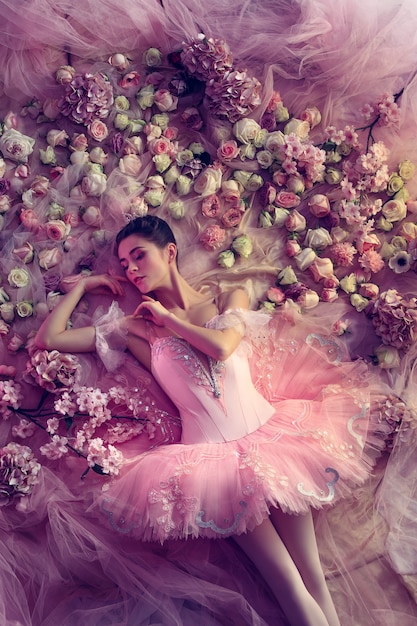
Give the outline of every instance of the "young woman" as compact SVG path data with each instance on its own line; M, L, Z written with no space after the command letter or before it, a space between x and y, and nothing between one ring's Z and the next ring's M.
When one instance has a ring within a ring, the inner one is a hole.
M221 538L233 537L265 578L292 626L337 626L339 622L320 564L310 507L321 507L366 478L369 467L362 453L362 441L355 428L366 412L366 367L361 363L337 363L327 357L335 350L318 336L297 336L286 318L248 311L249 298L245 290L240 288L212 297L194 290L178 270L176 241L169 225L158 217L148 216L131 221L116 237L117 253L126 278L138 289L142 299L133 314L95 326L67 329L69 317L85 293L108 289L116 298L122 295L124 278L107 275L92 275L81 278L42 324L35 341L39 347L67 352L84 352L112 345L112 332L125 332L127 347L140 363L148 368L179 410L182 421L182 442L160 447L138 455L100 499L100 507L116 530L148 542L199 537ZM262 356L273 347L267 358L269 369L262 369Z

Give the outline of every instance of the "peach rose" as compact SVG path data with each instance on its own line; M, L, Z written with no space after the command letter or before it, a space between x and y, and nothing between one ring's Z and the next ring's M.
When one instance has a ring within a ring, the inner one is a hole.
M318 218L322 218L330 213L330 203L328 197L323 194L314 194L308 202L309 209L312 214L313 215Z
M217 157L222 161L229 161L235 159L239 154L239 149L236 141L230 140L222 143L222 144L217 150Z
M100 142L104 141L108 136L109 133L107 125L99 119L95 119L88 125L87 130L88 133L95 141Z
M49 238L55 241L63 241L68 235L71 229L71 225L67 224L62 220L51 220L46 223L45 228L46 233Z
M199 174L194 183L194 191L198 194L204 197L204 196L211 195L215 193L220 189L222 180L222 171L218 168L209 166Z

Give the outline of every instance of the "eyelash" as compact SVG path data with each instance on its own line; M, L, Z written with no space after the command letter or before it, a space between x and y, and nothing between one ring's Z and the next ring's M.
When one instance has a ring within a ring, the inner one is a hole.
M135 256L134 255L134 260L136 261L140 260L144 257L144 253L140 253ZM124 266L123 264L121 267L122 271L126 272L128 269L128 265Z

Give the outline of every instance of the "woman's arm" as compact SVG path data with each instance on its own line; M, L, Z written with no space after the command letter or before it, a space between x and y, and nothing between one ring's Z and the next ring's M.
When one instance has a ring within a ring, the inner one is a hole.
M85 293L96 291L111 293L116 296L124 295L123 289L117 279L107 275L90 275L82 278L62 299L43 322L35 338L35 343L39 348L50 350L55 349L64 352L87 352L95 350L95 327L89 326L73 329L67 329L68 322L75 308Z
M220 330L197 326L185 320L181 319L166 309L158 302L147 298L138 308L134 314L142 315L157 324L164 326L187 341L194 347L210 357L220 361L228 358L240 343L242 335L237 328L232 327ZM221 296L220 313L228 309L239 308L247 309L249 302L248 294L241 288Z

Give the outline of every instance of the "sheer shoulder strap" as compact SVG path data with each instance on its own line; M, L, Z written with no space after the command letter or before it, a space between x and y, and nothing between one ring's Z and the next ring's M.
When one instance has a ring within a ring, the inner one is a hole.
M124 315L117 302L113 301L108 311L103 313L103 307L99 307L96 312L93 319L93 325L95 326L96 338L96 351L108 371L115 371L125 360L125 352L127 344L127 330L122 327L121 322Z

